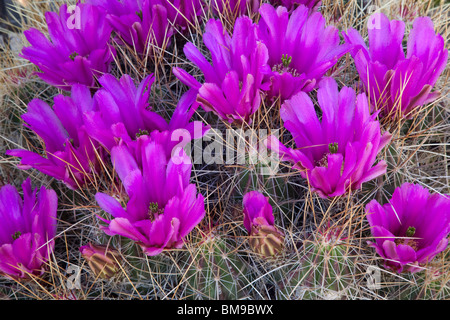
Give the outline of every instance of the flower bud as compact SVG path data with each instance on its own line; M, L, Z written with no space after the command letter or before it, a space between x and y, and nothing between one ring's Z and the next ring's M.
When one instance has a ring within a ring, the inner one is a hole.
M265 257L270 257L282 252L284 241L284 234L278 230L274 224L274 219L272 207L269 203L267 198L258 191L251 191L245 195L243 201L244 225L249 233L249 243L253 251Z
M253 225L249 240L250 245L253 251L265 257L271 257L276 255L282 251L284 244L284 234L279 231L275 226L266 225L262 224L263 225Z
M88 245L80 247L80 251L82 255L86 260L90 268L96 277L104 279L110 279L120 271L119 260L120 262L120 255L118 251L109 247L101 245L95 245L89 242Z

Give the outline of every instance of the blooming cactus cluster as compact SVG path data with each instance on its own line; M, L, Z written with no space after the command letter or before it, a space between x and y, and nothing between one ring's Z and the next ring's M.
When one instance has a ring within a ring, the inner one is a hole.
M127 221L136 227L142 224L144 241L141 236L133 236L131 230L124 234L117 231L116 226L121 226L123 215L108 205L110 199L100 193L96 197L101 207L118 219L114 219L105 230L108 234L123 234L140 243L149 255L160 253L165 248L180 247L186 234L200 221L204 214L204 199L200 194L197 198L195 185L189 184L191 166L190 159L186 156L172 158L172 151L176 146L183 147L178 138L184 143L201 136L209 129L200 122L189 122L195 109L195 92L189 91L182 97L169 122L152 110L148 103L150 87L153 81L153 75L148 76L136 87L132 79L125 74L120 80L110 75L105 75L98 80L103 86L92 98L88 87L74 84L71 96L56 96L53 109L42 101L37 99L30 103L28 112L23 117L29 127L44 141L47 158L27 150L9 150L7 154L21 158L20 169L35 168L66 183L69 188L76 189L88 182L88 175L94 172L100 161L106 161L106 151L111 153L111 160L125 187L126 193L130 199L126 211L129 215ZM145 230L149 223L154 223L153 231ZM141 168L140 182L136 175L138 168ZM161 189L160 184L167 180L166 189ZM131 180L136 181L130 186ZM175 163L178 159L182 163Z
M228 35L220 21L210 20L206 25L203 41L211 53L212 65L191 42L183 48L187 58L200 68L204 76L204 82L201 83L182 69L174 68L175 75L185 84L199 91L198 100L206 111L213 111L223 120L242 122L251 122L250 117L259 109L262 94L275 98L287 99L299 91L308 92L315 88L323 77L350 48L350 45L340 45L339 31L334 27L325 25L325 19L318 11L310 15L310 9L302 4L290 14L282 5L276 9L268 4L263 4L259 10L262 19L256 24L247 17L241 17L236 20L232 36Z
M191 118L200 106L228 124L249 125L263 103L279 102L279 114L296 147L290 148L272 135L265 141L267 146L292 165L320 198L329 198L351 195L365 183L386 174L387 162L380 158L392 135L380 124L379 117L410 117L413 110L437 98L440 93L432 90L449 60L443 37L435 32L431 18L421 17L415 20L407 42L407 54L403 52L404 22L390 20L383 14L373 14L368 46L356 30L350 29L341 36L338 28L326 24L326 20L317 9L321 1L283 0L270 2L212 0L210 12L201 0L90 0L76 6L73 13L67 5L61 5L59 12L47 12L46 19L50 40L35 28L24 33L31 45L23 49L21 56L40 68L39 77L48 83L67 92L54 97L53 107L38 98L32 100L22 118L26 127L35 133L43 144L41 150L7 150L8 155L20 158L19 169L35 169L62 182L71 189L88 189L107 164L114 168L120 187L96 192L95 199L102 212L97 215L103 223L101 228L108 236L121 236L133 240L146 255L153 256L169 250L182 248L188 236L206 216L205 199L191 179L193 163L183 148L193 139L202 137L210 127ZM405 184L395 190L390 203L382 205L373 199L366 207L367 216L375 241L370 243L385 260L385 266L397 272L415 272L447 247L447 237L450 232L449 197L440 195L430 195L428 190L417 185ZM42 187L37 194L28 178L23 184L23 200L12 186L6 185L0 191L0 272L17 279L42 274L54 246L57 198L55 192ZM205 12L212 14L205 24L202 40L206 50L190 41L182 47L186 58L202 72L199 77L179 67L171 66L172 74L188 88L179 98L168 119L151 106L153 74L143 77L138 83L128 74L117 77L111 71L118 56L115 46L130 46L141 58L153 55L156 48L166 49L197 28ZM258 191L245 192L242 203L243 223L252 250L264 257L276 257L284 248L285 235L275 225L274 213L268 198ZM79 250L97 277L109 279L119 272L119 253L107 246L88 244ZM347 52L353 57L364 92L358 93L351 87L341 86L329 75ZM236 19L227 24L216 16L230 11Z
M153 225L153 231L142 230L147 240L141 241L135 237L129 236L141 244L147 254L154 255L167 248L181 247L186 234L194 228L204 215L204 199L200 194L197 198L195 185L189 185L190 173L189 159L183 156L183 164L175 164L171 152L175 146L181 147L192 139L203 135L209 128L199 122L189 122L199 104L195 101L197 90L187 91L180 99L169 121L154 111L149 103L154 76L149 75L136 85L132 78L125 74L119 79L108 73L95 73L96 92L92 90L94 80L83 80L65 81L65 74L58 74L66 86L62 88L70 91L70 95L57 94L52 107L40 99L35 99L29 104L27 112L22 116L26 126L41 138L43 150L38 152L19 149L9 150L6 154L21 158L19 168L24 169L34 168L65 183L70 189L79 189L90 183L93 174L98 174L102 163L112 162L125 187L126 197L130 198L127 210L135 228L136 216L141 218L141 224ZM94 44L114 52L110 47L109 38L112 31L124 40L128 40L135 45L142 44L137 49L143 49L156 26L172 24L183 27L174 11L181 2L177 1L171 4L166 1L130 1L114 2L91 1L86 4L76 6L76 11L83 17L79 26L74 30L69 42L59 39L66 28L71 17L65 5L60 8L59 23L55 26L56 13L48 13L49 32L55 45L61 45L61 52L72 51L78 46L76 53L68 61L84 61L95 57L93 46L91 54L83 47ZM137 166L130 174L123 165L132 155L142 170L140 185L129 186L131 176L136 176ZM54 46L30 39L32 46L24 49L23 55L32 61L37 46L49 56ZM181 14L197 12L198 6L194 2L182 1L185 9ZM159 187L163 180L152 180L153 170L159 172L158 178L167 179L168 183L162 197ZM121 219L111 221L105 231L114 235L114 226L120 225ZM88 72L75 65L68 65L74 73L79 72L85 76ZM84 33L98 34L102 41L83 36ZM97 197L101 206L105 206L104 196L100 192ZM135 198L136 191L144 192L145 196ZM145 214L135 212L146 205ZM167 29L159 34L166 36L171 29ZM154 168L146 162L156 160ZM155 206L152 220L149 214ZM92 79L94 79L94 70L90 70ZM59 60L48 60L54 64ZM35 63L43 70L42 64ZM89 24L86 18L93 19ZM169 169L168 176L163 175ZM29 32L39 33L34 29ZM92 28L99 29L93 33ZM191 218L187 217L192 210Z

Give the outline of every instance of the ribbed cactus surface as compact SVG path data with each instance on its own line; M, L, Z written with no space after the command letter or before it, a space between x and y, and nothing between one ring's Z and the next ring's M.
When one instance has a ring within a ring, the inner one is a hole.
M246 295L242 289L248 282L245 272L246 266L236 252L236 248L231 246L222 238L213 234L209 234L191 254L191 258L185 269L186 270L185 277L187 284L187 296L193 299L212 299L216 300L239 299Z
M347 243L340 240L335 230L329 230L318 237L314 237L313 240L306 240L303 245L298 254L298 260L290 268L288 275L285 279L281 279L282 283L282 294L285 298L308 299L342 299L347 297L351 292L357 273L357 267L354 258L351 253L352 249Z

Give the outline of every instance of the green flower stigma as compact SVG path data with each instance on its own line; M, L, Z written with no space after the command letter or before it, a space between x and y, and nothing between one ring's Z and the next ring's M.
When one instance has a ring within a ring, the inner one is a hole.
M281 60L282 60L283 67L288 68L292 60L292 57L287 55L288 54L284 55L283 53Z
M300 75L295 68L289 67L292 61L292 57L288 56L287 54L283 54L281 58L281 63L277 64L272 67L272 71L277 72L280 74L289 73L296 77L300 76Z
M330 143L328 147L329 147L329 150L331 154L334 154L338 152L338 143Z
M410 226L410 228L409 226L406 232L406 236L408 237L410 237L414 236L414 235L416 231L416 229L415 228Z
M136 15L138 15L138 16L142 22L143 18L143 12L142 11L138 11L137 10Z
M73 52L69 57L71 60L75 60L75 56L76 58L79 54L77 52Z
M160 210L158 203L154 202L153 202L149 204L148 215L151 221L152 221L157 218L158 215L163 213L162 210Z
M158 203L153 202L151 203L150 203L149 207L149 211L153 212L154 213L158 212L159 208Z
M149 135L149 132L147 130L143 130L139 129L139 132L136 134L136 138L138 138L143 135Z
M20 231L16 231L12 236L13 240L19 239L18 238L21 236L21 232Z

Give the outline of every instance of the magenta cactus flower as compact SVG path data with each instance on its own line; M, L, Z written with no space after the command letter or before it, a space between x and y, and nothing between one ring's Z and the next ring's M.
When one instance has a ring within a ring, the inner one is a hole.
M36 73L40 78L50 84L68 92L73 84L81 84L92 87L96 87L96 79L103 74L109 72L115 53L114 49L109 43L112 29L106 19L106 14L101 8L87 4L78 4L74 12L69 12L67 5L63 4L60 8L59 15L54 12L46 12L46 19L50 40L40 31L33 28L23 32L31 45L22 49L21 56L39 67L41 72Z
M120 139L129 142L136 139L140 135L149 134L155 131L163 132L164 131L173 132L178 129L185 130L185 134L192 139L202 137L209 128L198 121L190 122L191 119L199 104L195 102L196 90L191 90L183 94L168 123L161 115L153 111L149 103L150 92L154 79L152 74L145 78L136 86L132 78L127 74L118 79L111 75L105 75L98 80L103 87L95 93L94 98L98 107L96 110L88 111L84 114L86 129L90 136L101 144L108 150L112 149ZM167 143L175 144L179 141L175 140Z
M211 19L206 25L203 41L211 53L212 65L192 43L187 43L184 48L184 52L187 58L200 68L204 76L204 80L202 84L185 71L179 68L173 68L174 74L185 84L198 91L197 101L202 105L205 111L211 111L218 115L222 120L230 122L251 122L250 117L259 109L261 101L261 90L265 89L264 74L270 71L267 62L268 57L265 45L258 41L256 34L256 25L247 17L239 17L236 21L232 37L227 33L220 21Z
M412 117L413 111L417 108L433 101L441 94L436 91L432 92L433 87L446 66L448 59L448 54L443 37L435 33L432 20L428 17L419 17L414 20L413 27L407 40L407 51L405 56L403 48L403 42L405 26L403 21L390 21L383 13L376 13L370 17L369 34L369 46L367 47L361 35L355 30L350 28L345 35L346 42L354 46L351 53L362 83L371 103L376 110L381 110L381 115L387 117Z
M38 188L32 189L29 177L22 183L23 196L23 200L17 190L12 185L5 185L0 190L0 218L2 222L0 225L0 273L14 279L29 278L32 276L41 276L45 271L45 265L54 249L54 237L56 236L57 218L57 204L58 200L55 192L42 186L38 193Z
M436 193L432 195L428 189L416 184L405 183L395 190L389 202L383 205L374 200L367 204L366 208L367 216L375 242L370 243L384 260L384 266L399 273L404 272L414 273L423 269L423 265L430 261L439 253L446 249L448 242L447 238L450 232L450 196Z
M107 11L107 19L112 27L117 36L116 41L120 44L125 44L135 49L137 53L146 55L154 53L154 47L160 48L170 43L170 39L173 33L173 29L169 23L168 16L168 9L158 0L97 0L89 0L88 2Z
M175 30L182 32L195 25L195 20L202 12L202 0L114 0L110 1L104 0L90 0L87 2L103 8L108 14L108 19L114 30L119 36L118 43L125 44L135 48L136 52L143 54L153 54L153 47L161 48L170 44L172 36Z
M249 234L249 241L251 246L254 251L266 257L273 256L280 252L283 249L284 235L274 224L274 218L272 206L270 204L267 197L258 191L250 191L244 195L243 202L244 226Z
M90 138L86 130L83 113L96 110L96 105L87 86L80 85L73 85L70 96L59 95L54 98L54 104L53 108L43 101L36 98L29 103L27 112L21 117L25 122L25 126L33 131L42 139L44 156L39 153L22 149L8 150L5 154L21 158L19 168L24 170L34 168L65 183L70 189L78 189L89 181L89 176L99 168L99 158L103 157L103 153L96 142Z
M95 198L102 209L113 216L112 220L102 219L107 225L102 228L109 236L120 235L128 238L140 245L146 255L154 256L165 250L183 247L184 239L203 218L205 214L204 197L197 193L196 185L189 183L192 165L189 158L181 148L176 155L171 156L172 150L167 150L164 140L160 140L158 135L150 137L142 134L137 140L137 147L129 148L125 143L121 143L111 150L112 162L118 175L122 182L129 199L124 208L120 202L111 196L104 193L97 193Z
M376 118L377 114L370 115L367 97L363 94L356 95L353 89L344 86L339 92L335 79L329 78L322 81L317 92L322 115L320 119L309 96L302 91L283 103L280 113L286 129L291 132L296 145L295 149L288 148L274 137L269 137L267 144L269 148L278 152L282 160L291 162L300 172L301 176L309 181L312 191L316 192L322 198L340 196L349 191L359 189L363 183L375 178L385 173L387 165L384 159L375 164L378 154L390 140L391 136L388 132L381 133L380 125Z
M290 14L286 8L281 6L275 9L271 4L263 4L260 9L261 19L258 24L258 37L267 47L269 57L268 61L271 71L266 77L270 80L270 88L267 92L269 98L279 97L283 100L288 99L299 91L308 92L316 88L324 75L335 65L339 58L349 51L351 46L347 44L340 45L339 30L333 26L326 26L326 21L319 12L309 13L309 7L301 5Z
M289 11L293 10L299 6L299 5L303 5L309 8L311 12L315 11L321 5L322 1L318 0L269 0L269 3L275 6L282 6L286 7Z

